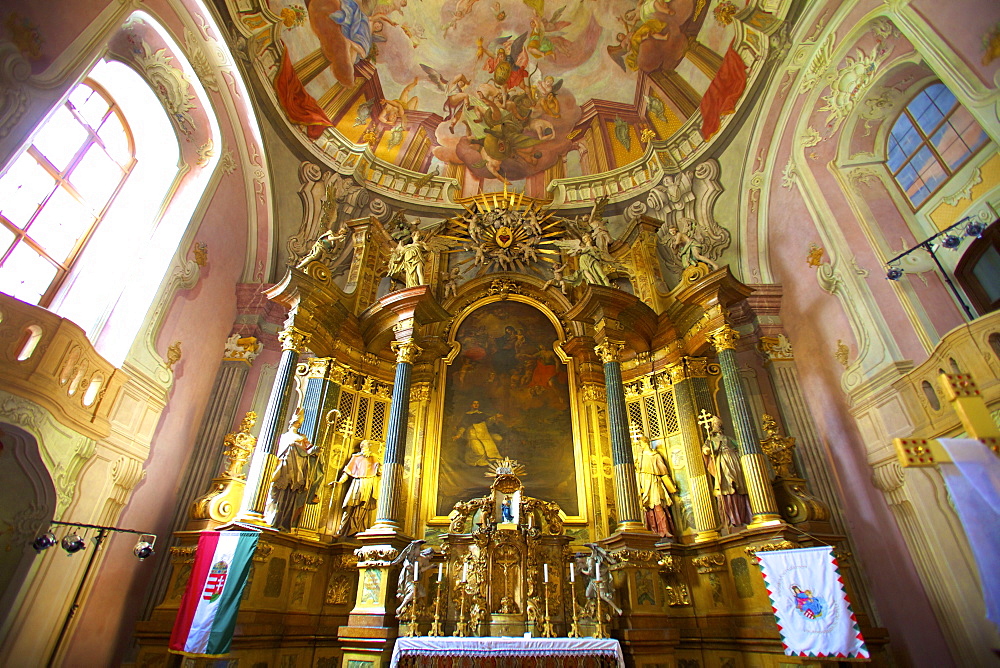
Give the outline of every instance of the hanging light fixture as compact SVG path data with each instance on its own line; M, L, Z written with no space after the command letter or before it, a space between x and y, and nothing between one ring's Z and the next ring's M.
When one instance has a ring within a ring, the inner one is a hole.
M48 531L43 534L39 535L30 545L39 553L57 544L57 539L52 531Z
M902 277L904 273L903 269L897 266L891 266L888 270L886 274L887 280L896 281Z
M74 554L83 550L86 548L86 543L83 538L80 537L78 533L74 532L63 537L60 544L65 551L70 555Z
M140 561L144 560L154 554L154 547L156 536L151 534L142 534L132 551Z
M979 221L970 221L965 228L965 235L972 237L981 238L986 228L985 224Z
M956 250L961 244L962 238L953 234L946 234L941 237L940 242L942 247L952 250Z

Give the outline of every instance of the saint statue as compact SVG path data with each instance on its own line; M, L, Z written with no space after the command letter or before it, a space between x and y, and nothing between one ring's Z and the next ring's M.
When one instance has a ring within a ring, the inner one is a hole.
M501 415L488 416L480 410L479 401L473 401L469 409L462 418L458 432L454 437L455 440L466 439L466 448L464 459L465 463L472 466L487 466L492 461L499 461L502 457L495 442L502 439L502 435L491 433L488 427L488 423L496 423Z
M377 444L366 439L359 444L359 452L352 455L338 480L329 484L342 484L350 480L342 505L342 513L336 537L344 537L363 532L370 526L372 512L376 506L382 464L377 459Z
M511 497L509 495L505 495L503 500L501 503L501 523L513 523L514 519L511 501Z
M706 426L708 433L703 449L707 471L713 480L713 493L718 499L720 515L725 523L732 527L749 524L752 518L744 476L733 443L723 432L723 421L717 416L713 416Z
M308 438L299 431L304 419L302 408L297 408L289 424L288 430L278 440L278 464L271 478L271 500L276 511L272 526L281 531L289 531L298 518L304 505L319 503L317 488L323 476L323 466L319 454L319 447L312 445Z
M645 435L640 434L636 439L638 447L635 464L639 494L645 513L645 527L663 537L672 537L675 531L670 510L672 503L671 495L676 494L677 489L670 475L665 456Z

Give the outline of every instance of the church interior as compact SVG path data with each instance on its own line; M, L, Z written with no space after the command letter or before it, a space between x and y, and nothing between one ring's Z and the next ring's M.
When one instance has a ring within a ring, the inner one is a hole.
M614 638L635 668L736 668L832 665L836 658L787 654L756 555L802 547L831 547L871 664L888 666L995 666L1000 636L987 615L989 585L938 468L901 455L939 438L1000 438L1000 3L973 0L7 0L0 9L0 660L4 666L200 666L380 668L404 637ZM229 653L216 658L183 657L167 649L202 531L259 531Z

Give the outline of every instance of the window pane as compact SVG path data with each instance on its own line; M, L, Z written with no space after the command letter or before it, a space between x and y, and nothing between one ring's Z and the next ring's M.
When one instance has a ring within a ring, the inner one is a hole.
M31 247L24 243L19 243L11 254L0 268L0 291L32 304L37 304L56 275L57 268L43 257L38 255Z
M80 237L87 232L93 220L93 215L63 188L59 188L29 228L28 235L58 262L66 259Z
M920 178L929 189L934 190L948 176L930 149L926 146L923 146L910 163L918 172Z
M915 151L922 141L922 139L907 116L902 115L894 126L890 136L895 139L898 144L898 149L904 156L908 156Z
M887 163L891 171L895 172L908 156L902 149L894 136L890 135L889 141L888 156Z
M89 89L92 93L82 106L76 106L77 110L91 128L96 129L100 126L103 119L109 108L108 104L102 96L83 84L78 87Z
M81 161L74 169L69 178L78 192L87 202L95 212L99 212L104 206L121 181L123 174L121 168L112 161L99 145L93 144L89 149Z
M120 165L124 165L130 160L131 156L127 135L117 114L111 114L101 127L98 133L108 152Z
M909 193L911 187L918 178L917 172L912 164L907 164L900 172L897 176L897 181L903 190Z
M14 241L17 235L16 235L7 228L0 225L0 257L3 257Z
M926 89L926 92L931 99L938 110L943 114L947 114L955 105L956 99L953 93L943 84L937 84Z
M23 229L37 209L38 205L51 193L55 185L55 180L37 162L30 154L24 153L11 167L0 181L0 211L11 223Z
M34 144L41 152L58 170L63 171L71 159L79 150L88 136L87 132L67 108L63 104L35 137Z

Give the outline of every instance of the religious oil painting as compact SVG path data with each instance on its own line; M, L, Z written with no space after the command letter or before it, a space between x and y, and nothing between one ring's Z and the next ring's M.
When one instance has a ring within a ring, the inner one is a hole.
M456 501L482 496L491 482L485 475L490 463L505 457L524 463L527 473L521 477L528 495L557 502L567 515L578 515L570 400L567 369L553 350L558 335L553 325L539 310L525 303L505 301L482 306L467 317L460 325L455 338L461 347L448 369L442 426L437 515L447 515Z

